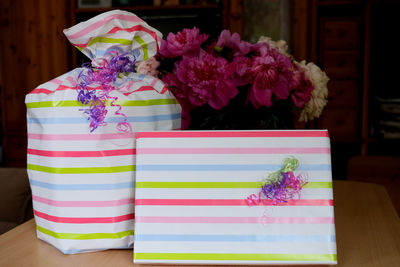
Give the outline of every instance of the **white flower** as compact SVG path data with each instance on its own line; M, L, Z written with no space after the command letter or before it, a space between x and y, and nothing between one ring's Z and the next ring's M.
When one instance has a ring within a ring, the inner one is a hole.
M327 85L329 78L319 67L312 63L305 64L305 61L298 63L296 62L298 66L304 70L306 75L313 85L314 89L311 94L311 98L309 102L305 106L300 115L299 121L307 122L309 120L313 120L314 118L318 118L321 114L324 107L327 103L328 91Z
M289 56L288 52L288 46L285 40L283 40L273 41L270 37L262 36L261 36L258 41L258 43L263 42L267 43L273 48L278 48L280 52L281 53L287 56Z

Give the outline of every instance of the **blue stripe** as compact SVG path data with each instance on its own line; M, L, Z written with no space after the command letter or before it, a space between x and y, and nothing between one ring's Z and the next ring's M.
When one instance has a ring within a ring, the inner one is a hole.
M88 122L87 118L81 117L82 118L76 117L68 117L62 118L27 118L27 122L33 124L82 124ZM152 122L170 120L180 119L182 114L177 113L175 114L154 115L152 116L138 116L126 117L127 122ZM116 117L106 118L105 121L107 123L114 123L123 122L126 118L121 116L122 117Z
M132 75L128 77L125 76L123 79L118 80L117 79L114 83L115 86L120 87L125 84L131 81L136 81L134 82L142 81L143 79L143 77L137 77L140 75L134 76Z
M336 239L334 235L331 236L327 235L261 235L159 235L144 234L140 235L135 235L135 242L140 241L152 241L156 242L171 241L201 242L305 242L314 242L323 243L336 242Z
M122 189L135 188L135 183L133 182L118 183L112 184L57 184L47 183L30 179L29 181L30 181L31 186L35 186L53 190L86 190L90 191L95 190L109 190Z
M234 165L171 165L137 165L136 168L137 171L273 171L278 170L282 167L281 164L268 164L246 165L242 165L238 164ZM295 171L331 171L331 164L311 164L307 165L302 163Z
M95 53L93 53L97 56L95 57L103 56L110 53L110 51L116 50L116 47L112 47L111 49L103 50L96 49ZM137 58L139 55L140 54L139 51L136 50L129 52ZM118 49L119 54L124 54L122 53L126 52L121 49Z

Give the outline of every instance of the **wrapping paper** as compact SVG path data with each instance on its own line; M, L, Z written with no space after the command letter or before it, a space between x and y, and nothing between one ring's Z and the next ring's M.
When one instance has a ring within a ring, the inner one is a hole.
M136 152L135 147L135 136L137 132L180 129L181 108L176 100L160 80L153 77L131 73L120 75L114 84L115 88L109 95L119 98L114 105L107 103L108 112L105 120L106 124L91 132L88 117L81 109L88 108L77 101L78 90L76 84L82 69L78 68L39 86L26 96L28 131L28 171L33 197L33 205L38 237L53 245L66 254L114 248L132 248L134 228L134 193ZM161 34L133 14L122 11L112 11L100 15L64 31L69 40L93 60L93 65L109 57L107 50L117 51L134 55L139 61L155 55L160 44ZM125 118L114 113L120 107L133 131L117 131L117 123ZM94 84L92 90L102 90Z
M134 263L208 264L337 264L332 187L329 132L319 131L198 131L142 132L137 137L137 176L136 181ZM288 157L295 157L300 163L294 174L303 173L308 182L302 190L300 196L275 206L272 200L264 200L257 205L248 205L247 197L260 191L261 185L268 174L280 169L283 160Z

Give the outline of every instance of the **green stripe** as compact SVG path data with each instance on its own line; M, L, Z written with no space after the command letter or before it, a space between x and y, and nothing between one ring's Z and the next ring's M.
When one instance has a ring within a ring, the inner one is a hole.
M64 174L73 174L94 173L105 173L126 172L135 171L137 166L133 165L122 166L106 167L88 167L66 168L59 168L43 166L30 164L27 164L27 169L49 173Z
M136 182L136 188L259 188L262 186L262 182ZM332 182L309 182L304 188L332 188Z
M117 39L105 37L97 37L95 38L94 38L89 42L87 46L90 46L96 43L100 43L98 42L105 43L115 43L125 45L130 45L132 44L132 40L124 39Z
M142 60L147 60L148 58L148 48L146 43L141 37L137 36L135 36L134 39L138 44L142 47L144 55L144 59Z
M134 259L139 260L187 260L206 261L211 260L220 261L233 261L231 260L240 261L326 261L328 262L337 261L337 254L230 254L208 253L134 253Z
M80 51L84 50L83 49L82 47L76 46L75 47Z
M116 100L115 105L127 106L144 106L161 105L178 104L177 100L175 99L152 99L148 100L133 100L117 101ZM36 102L26 103L27 108L37 108L58 107L73 107L86 106L76 100L65 100L63 101L48 101ZM110 106L111 105L111 101L106 101L106 106Z
M136 188L257 188L261 186L261 182L136 182Z
M113 233L92 233L88 234L74 233L57 233L39 226L36 226L37 230L43 233L56 238L61 239L85 240L92 239L118 239L129 236L130 235L134 235L134 230L130 230L121 232Z
M309 182L308 184L303 187L305 188L332 188L332 182Z

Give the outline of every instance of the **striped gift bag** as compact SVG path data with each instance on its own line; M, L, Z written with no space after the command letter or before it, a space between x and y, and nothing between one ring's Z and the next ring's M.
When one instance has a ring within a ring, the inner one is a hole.
M146 132L139 133L137 137L137 174L136 181L134 263L170 264L273 264L335 264L337 260L334 221L330 150L330 143L327 131L192 131ZM299 195L286 201L277 203L276 199L264 197L261 201L250 203L248 197L260 191L262 184L271 172L280 171L284 158L295 159L299 162L297 169L292 173L308 178Z
M120 76L114 84L115 89L109 95L119 100L105 102L108 112L104 120L105 124L91 132L87 115L81 110L88 107L77 101L77 82L82 69L78 68L39 86L26 96L28 132L28 171L33 197L34 212L37 228L37 236L67 254L115 248L132 248L134 229L134 198L135 176L135 133L142 131L170 130L180 128L181 109L176 100L160 80L153 77L131 73ZM134 55L138 61L154 56L160 44L161 34L133 14L121 11L112 11L100 15L64 31L66 35L72 43L95 62L108 55L109 50ZM116 127L123 120L129 124L133 131L119 131ZM100 90L94 87L89 90Z

